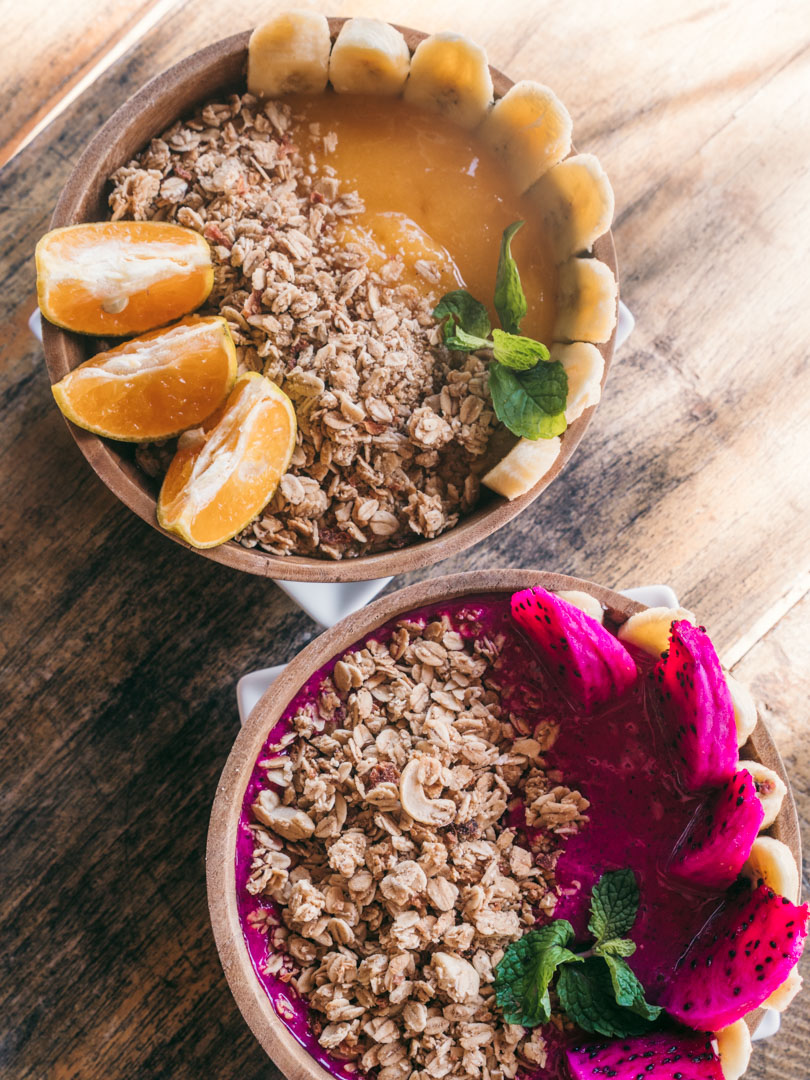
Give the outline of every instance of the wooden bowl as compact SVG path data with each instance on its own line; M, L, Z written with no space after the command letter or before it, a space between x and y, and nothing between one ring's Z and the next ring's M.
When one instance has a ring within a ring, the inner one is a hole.
M206 857L209 908L215 940L230 988L248 1025L276 1065L291 1080L326 1080L330 1077L283 1025L255 974L242 933L237 907L235 852L244 795L258 757L269 734L296 693L321 666L396 616L432 604L471 594L507 593L538 585L550 590L582 590L595 596L605 605L609 618L618 624L645 607L599 585L564 575L525 570L492 570L447 576L412 585L382 599L349 616L314 640L289 664L256 705L236 739L219 781L210 822ZM745 749L746 758L760 761L780 775L789 790L771 833L790 847L801 873L800 833L796 807L781 757L761 718ZM759 1022L763 1009L756 1009L745 1018L753 1032Z
M106 200L108 177L120 166L133 158L150 140L206 100L244 87L249 33L245 31L200 50L153 79L114 113L83 153L61 193L51 221L51 228L105 219L108 211ZM584 435L595 408L589 408L568 428L562 439L562 449L550 472L527 493L511 502L490 492L483 495L480 506L453 528L435 539L418 541L405 548L338 561L299 556L280 557L232 541L197 553L234 568L277 579L323 582L360 580L389 576L424 567L451 556L484 539L524 510L558 475ZM189 547L180 537L161 529L156 520L157 485L135 465L132 446L104 440L69 423L72 435L95 472L117 497L143 519L177 543ZM53 384L92 354L92 341L43 321L43 342L47 368ZM597 240L593 252L618 276L612 233ZM501 97L513 84L511 79L491 68L496 95ZM615 328L609 342L599 347L605 361L605 378L614 352ZM412 51L426 34L400 27ZM334 39L345 19L329 20Z

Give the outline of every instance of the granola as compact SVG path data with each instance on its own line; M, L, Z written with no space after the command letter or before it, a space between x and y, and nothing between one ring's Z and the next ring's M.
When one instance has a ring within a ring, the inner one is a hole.
M132 161L112 174L111 219L168 220L202 232L212 246L216 284L202 312L224 315L236 344L240 371L260 370L288 393L296 408L300 434L290 467L268 507L237 537L243 545L282 555L295 554L340 559L397 547L444 532L475 506L490 436L497 427L488 390L485 359L451 353L442 345L427 294L402 280L404 265L399 255L372 271L361 244L340 241L341 225L357 218L364 208L357 193L343 190L331 167L320 168L293 143L294 121L291 106L242 95L204 105L190 120L177 122ZM165 456L148 447L137 450L137 460L150 475L160 475ZM428 285L437 279L437 265L421 259L416 268ZM324 150L334 149L335 132L323 134Z
M371 639L340 658L315 697L296 708L291 729L259 763L265 778L252 804L253 855L246 889L265 903L248 917L269 936L265 969L293 988L308 1003L310 1026L322 1047L337 1058L385 1080L476 1077L512 1078L521 1065L543 1065L547 1050L541 1033L506 1023L494 1003L493 973L506 945L554 910L558 897L554 871L562 843L582 825L589 803L545 766L542 755L553 744L557 726L547 719L536 725L511 707L515 692L501 657L504 635L486 636L463 610L455 616L401 620L386 640ZM520 803L532 828L531 840L509 821Z

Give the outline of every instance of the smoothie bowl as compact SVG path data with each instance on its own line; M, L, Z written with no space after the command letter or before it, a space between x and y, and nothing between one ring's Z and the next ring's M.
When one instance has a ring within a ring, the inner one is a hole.
M733 1080L745 1071L762 1006L786 1009L802 984L796 968L807 930L807 906L799 906L800 856L796 815L781 761L747 691L723 673L707 634L686 610L646 609L590 582L527 571L494 571L432 580L384 598L323 634L293 661L251 714L223 771L212 814L207 855L209 907L222 964L242 1014L276 1064L290 1077L535 1077L646 1077Z
M599 399L613 351L618 301L610 184L594 155L572 151L570 116L552 91L537 82L513 82L489 66L483 49L459 34L426 35L366 19L345 20L295 12L208 47L153 80L113 115L77 164L36 253L45 353L56 398L80 447L102 480L136 513L174 539L233 567L284 579L351 580L394 574L438 561L481 540L523 510L555 478L581 439Z

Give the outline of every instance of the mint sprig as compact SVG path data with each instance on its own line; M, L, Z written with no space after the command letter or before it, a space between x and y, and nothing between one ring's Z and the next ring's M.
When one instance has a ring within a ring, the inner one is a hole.
M551 1015L549 985L559 965L580 959L566 947L574 936L572 925L565 920L557 920L543 928L531 931L509 946L497 967L494 985L497 1001L508 1023L531 1027L547 1022Z
M603 874L592 891L589 927L595 941L580 952L573 945L573 929L567 920L557 920L537 930L533 930L508 946L495 971L495 998L507 1021L529 1027L548 1022L551 1016L550 990L553 978L561 1008L570 1019L585 1031L610 1037L626 1037L643 1033L658 1019L662 1008L647 1003L642 985L624 958L633 954L636 944L624 937L635 923L639 902L638 886L633 871L627 869Z
M526 222L518 221L511 225L503 232L495 286L494 305L503 328L511 334L520 334L520 321L527 314L527 304L516 263L511 252L511 242L514 236Z
M549 438L562 433L566 427L564 411L567 392L567 380L560 364L538 364L535 368L521 372L513 371L501 364L495 364L490 371L490 388L496 417L515 434L528 439Z
M623 1038L644 1033L650 1028L650 1021L616 1002L609 973L599 958L593 956L588 958L580 965L562 968L557 984L557 991L561 1007L567 1016L584 1031L609 1037Z
M490 333L491 326L487 308L463 289L459 289L444 295L433 311L434 318L440 321L449 317L467 333L480 339L486 339Z
M594 887L591 898L591 916L587 927L599 943L615 938L621 939L629 932L635 920L639 904L639 892L633 870L626 869L605 873Z
M568 388L567 374L560 362L551 362L548 348L542 343L520 334L520 324L528 309L517 266L511 252L511 240L524 223L519 220L504 230L497 271L494 304L503 329L492 329L486 307L462 288L444 295L433 311L434 317L443 323L444 344L450 349L473 352L485 349L492 350L493 358L489 371L489 387L496 416L513 434L532 440L555 437L566 429L565 410Z

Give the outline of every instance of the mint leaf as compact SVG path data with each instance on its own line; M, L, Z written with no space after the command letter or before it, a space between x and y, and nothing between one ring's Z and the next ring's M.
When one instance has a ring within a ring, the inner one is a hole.
M591 916L588 926L589 931L596 937L598 944L605 940L624 937L634 925L639 903L639 891L633 870L626 869L605 873L594 887L591 900Z
M496 969L494 984L496 1001L508 1023L531 1027L548 1022L552 1014L548 989L554 973L561 964L579 961L578 957L564 947L573 939L573 927L565 920L557 920L547 926L529 932L515 942L510 943Z
M657 1019L661 1012L661 1007L651 1005L646 1002L644 988L625 960L618 956L608 954L604 956L610 976L615 998L617 1004L629 1009L646 1020L653 1021Z
M549 438L562 433L567 428L564 412L567 393L567 375L559 362L541 362L527 372L516 373L496 360L492 362L489 373L489 387L496 416L514 434L528 439Z
M438 322L449 317L450 321L445 328L445 335L455 325L460 326L462 330L471 335L481 338L488 338L491 327L487 309L467 291L462 289L445 294L433 310L433 316Z
M633 941L626 939L609 939L598 944L593 951L597 954L604 956L611 955L623 957L630 956L636 951L636 945Z
M591 957L577 965L567 965L561 968L556 985L556 990L562 1007L567 1016L584 1031L605 1036L622 1038L642 1034L650 1028L650 1021L633 1011L619 1005L615 999L611 975L601 958Z
M526 223L519 221L509 226L503 233L495 286L494 305L504 330L512 334L519 334L521 321L527 311L527 305L517 266L511 253L511 241L515 234Z
M444 328L444 344L449 348L469 352L492 348L492 342L485 338L481 338L466 332L459 326L453 327L449 321Z
M550 354L545 345L530 338L515 335L496 329L492 331L494 358L508 367L517 370L527 370L533 367L540 361L548 361Z

